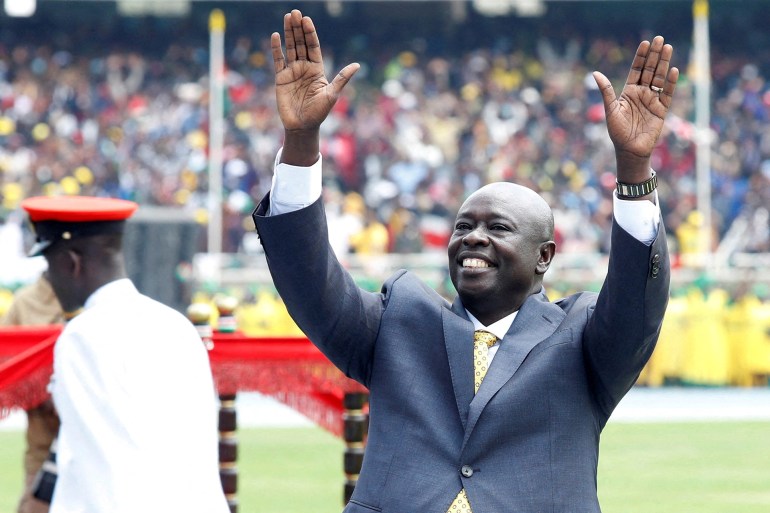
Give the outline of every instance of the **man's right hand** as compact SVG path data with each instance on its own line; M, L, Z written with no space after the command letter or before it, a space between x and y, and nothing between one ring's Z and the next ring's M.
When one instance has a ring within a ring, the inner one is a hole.
M285 138L281 161L291 165L308 166L316 162L319 150L319 127L328 115L346 84L358 70L360 66L356 63L349 64L338 73L330 84L325 76L322 55L318 36L311 18L302 16L300 10L293 10L284 16L284 35L286 43L286 56L283 52L280 35L276 32L271 35L271 45L275 71L276 100L279 114L285 130Z

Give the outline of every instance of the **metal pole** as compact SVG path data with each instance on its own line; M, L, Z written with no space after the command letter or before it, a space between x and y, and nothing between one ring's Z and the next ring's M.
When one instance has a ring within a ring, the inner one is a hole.
M225 18L223 12L218 9L213 9L209 17L210 39L209 106L209 139L208 196L209 217L208 228L208 253L219 254L222 250L222 173L224 122L224 44Z
M696 110L695 116L696 128L696 164L697 206L702 222L699 235L702 253L698 262L710 271L712 266L712 227L711 204L711 141L710 118L711 84L709 31L709 7L708 0L694 0L693 7L694 29L695 90Z

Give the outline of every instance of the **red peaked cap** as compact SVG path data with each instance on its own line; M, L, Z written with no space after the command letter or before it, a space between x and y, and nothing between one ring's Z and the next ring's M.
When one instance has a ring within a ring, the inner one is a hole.
M35 229L37 240L28 256L37 256L58 240L112 233L121 233L126 220L135 212L139 206L133 201L111 198L80 196L61 196L57 197L33 197L22 201L21 206L27 211Z
M139 206L134 202L120 199L100 197L78 196L65 196L45 197L40 196L28 198L22 201L21 206L28 212L31 222L35 223L45 221L73 222L112 221L124 220L130 217Z

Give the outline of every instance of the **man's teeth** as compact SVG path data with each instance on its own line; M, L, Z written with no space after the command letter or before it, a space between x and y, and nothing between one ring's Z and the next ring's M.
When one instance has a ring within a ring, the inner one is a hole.
M467 258L463 260L463 267L482 268L487 268L491 266L483 260L475 258Z

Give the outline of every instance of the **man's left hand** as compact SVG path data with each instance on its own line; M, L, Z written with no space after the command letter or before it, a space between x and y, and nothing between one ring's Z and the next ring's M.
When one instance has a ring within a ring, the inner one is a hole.
M604 104L608 131L615 148L618 165L618 179L628 183L637 183L649 178L649 159L661 133L665 117L668 112L679 75L678 67L669 67L674 48L670 45L664 43L663 36L657 36L651 41L642 41L636 52L625 84L619 98L615 93L609 80L602 73L595 71L593 76L601 92Z

